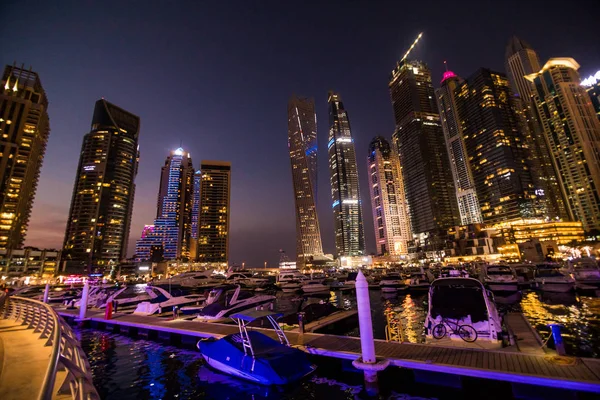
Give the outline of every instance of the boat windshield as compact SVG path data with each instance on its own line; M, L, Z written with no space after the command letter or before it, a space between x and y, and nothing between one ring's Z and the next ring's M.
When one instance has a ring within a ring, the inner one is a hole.
M455 285L437 286L433 288L431 303L431 315L434 319L439 316L453 320L460 320L470 315L471 323L488 320L487 309L483 295L483 291L481 286L468 286L457 284Z

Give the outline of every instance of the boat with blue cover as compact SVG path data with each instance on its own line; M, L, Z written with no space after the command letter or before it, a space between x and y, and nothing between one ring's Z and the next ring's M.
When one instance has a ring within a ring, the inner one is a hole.
M288 339L276 320L283 314L260 310L239 312L230 317L238 323L239 333L229 335L217 340L202 340L198 342L197 346L208 365L217 370L230 375L264 385L285 385L299 380L313 372L317 368L308 359L307 355L303 352L290 346ZM277 341L260 332L254 331L249 326L252 322L265 317L271 324L278 339Z

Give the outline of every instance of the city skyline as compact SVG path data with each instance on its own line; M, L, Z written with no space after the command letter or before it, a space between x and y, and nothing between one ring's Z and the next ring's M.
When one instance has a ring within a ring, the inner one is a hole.
M373 135L383 134L388 140L393 127L385 76L417 32L423 29L426 35L415 50L416 57L429 63L436 88L443 70L442 60L448 59L453 69L465 73L483 66L503 71L503 51L507 39L515 32L533 45L543 59L553 56L572 56L582 65L581 76L587 76L598 70L599 56L589 51L594 42L579 31L571 33L566 29L554 35L546 30L517 21L505 28L493 22L494 37L475 38L462 28L452 29L454 37L472 42L459 44L457 39L445 41L449 28L435 27L441 16L434 9L428 20L416 21L400 30L391 27L392 14L374 6L367 13L380 19L369 24L381 26L381 30L361 30L348 36L353 45L344 44L339 51L346 56L304 79L286 58L293 54L276 44L275 51L283 51L283 61L273 59L263 47L255 58L244 51L232 55L219 50L234 38L219 31L217 46L202 42L203 61L199 75L222 82L232 79L221 92L202 79L184 86L177 78L195 60L183 57L184 52L166 50L167 43L176 42L179 35L168 29L165 38L149 35L167 55L168 63L154 65L142 45L149 37L126 27L123 17L117 15L113 22L124 41L105 41L98 36L109 33L99 28L93 17L82 34L98 54L110 48L121 63L90 57L88 62L80 61L92 50L80 50L69 37L70 20L88 20L76 6L71 15L59 17L50 9L37 8L30 17L36 21L48 18L61 28L44 36L39 31L50 32L44 23L23 34L16 28L19 18L4 25L1 32L7 38L1 61L8 64L23 62L39 73L48 94L52 132L25 245L61 247L82 133L88 129L90 106L100 96L142 117L141 160L129 251L153 212L156 187L155 170L162 161L164 152L183 144L194 155L204 158L231 159L236 171L232 184L232 261L260 266L265 259L272 265L279 257L278 248L292 253L295 243L293 201L285 136L285 103L290 94L296 92L315 97L317 115L327 115L323 97L329 87L337 87L352 107L353 131L358 149L366 147ZM331 211L319 204L324 252L333 252ZM240 124L229 121L223 116L234 88L241 97ZM182 100L176 109L157 100L173 90ZM264 18L272 18L274 11L258 16L251 8L246 30ZM354 21L361 21L361 10L354 5L343 11ZM189 97L211 96L199 112ZM163 17L170 21L183 15L183 10L174 7ZM238 79L232 76L242 60L251 65ZM345 70L339 67L356 58L369 59ZM294 49L304 55L316 50L321 58L326 52L299 46ZM367 229L367 252L375 251L372 233ZM274 167L268 177L260 176L267 159ZM126 63L129 48L140 57L138 61ZM264 34L250 29L248 40L253 42ZM48 57L45 48L61 51L61 57ZM9 14L18 16L20 6L8 4ZM286 20L292 18L285 8L274 12ZM328 192L327 182L322 178L318 189L323 194ZM322 150L327 144L321 131L318 145ZM359 175L364 169L364 158L358 157ZM311 38L323 37L323 28L318 28ZM372 226L369 213L364 212L366 226ZM485 32L483 23L468 28ZM64 65L82 65L65 73ZM486 49L475 54L467 54L473 47ZM368 198L366 185L362 184L362 198ZM321 149L319 165L327 165ZM148 65L149 73L135 74ZM220 11L207 12L209 20ZM306 38L291 37L295 44ZM226 57L219 63L213 61L220 56ZM273 37L275 28L266 28ZM259 232L255 237L248 237L255 230ZM271 74L287 70L286 75ZM224 75L215 74L222 67ZM323 6L326 12L334 6ZM528 7L519 7L524 14ZM265 219L267 212L274 217ZM263 109L273 110L265 115Z

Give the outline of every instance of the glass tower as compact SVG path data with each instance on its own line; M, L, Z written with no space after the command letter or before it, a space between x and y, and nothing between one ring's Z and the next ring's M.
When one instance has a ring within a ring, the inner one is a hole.
M533 95L551 154L557 168L559 183L568 200L568 206L575 220L581 221L586 231L600 230L600 124L594 108L584 87L580 85L580 77L578 73L579 64L573 58L551 58L538 72L525 76L532 84Z
M328 101L329 105L329 119L330 125L328 147L330 178L332 201L334 216L336 252L338 256L356 256L363 255L365 251L364 233L359 188L358 174L354 142L351 134L349 118L345 110L340 95L329 91Z
M41 167L50 131L48 112L48 100L37 73L13 66L6 66L2 78L2 91L0 95L0 249L17 249L23 246L38 182Z
M293 96L288 103L288 145L290 157L294 190L296 217L297 266L301 269L315 256L322 256L323 254L319 223L316 209L317 195L317 125L314 100Z
M102 99L96 102L92 122L91 131L84 136L66 230L62 259L66 261L67 269L73 272L93 271L97 270L101 272L117 263L126 256L135 189L134 179L137 173L139 159L138 142L140 118Z
M208 161L202 160L200 169L201 173L199 213L198 222L198 262L212 264L227 265L229 258L229 232L230 210L231 172L231 163L222 161Z
M387 140L380 136L376 136L369 145L368 166L371 199L375 237L378 255L403 255L408 253L408 243L412 238L399 159Z

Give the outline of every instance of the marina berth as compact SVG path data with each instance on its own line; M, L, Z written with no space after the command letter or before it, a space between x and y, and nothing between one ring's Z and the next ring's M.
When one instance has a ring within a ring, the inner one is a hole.
M559 264L551 263L540 263L535 265L534 276L534 284L536 288L544 292L565 293L574 291L575 287L575 279L567 272L563 270Z
M515 271L511 266L503 264L498 264L496 265L492 265L484 266L482 270L482 281L488 288L494 292L514 292L518 291L518 279Z

